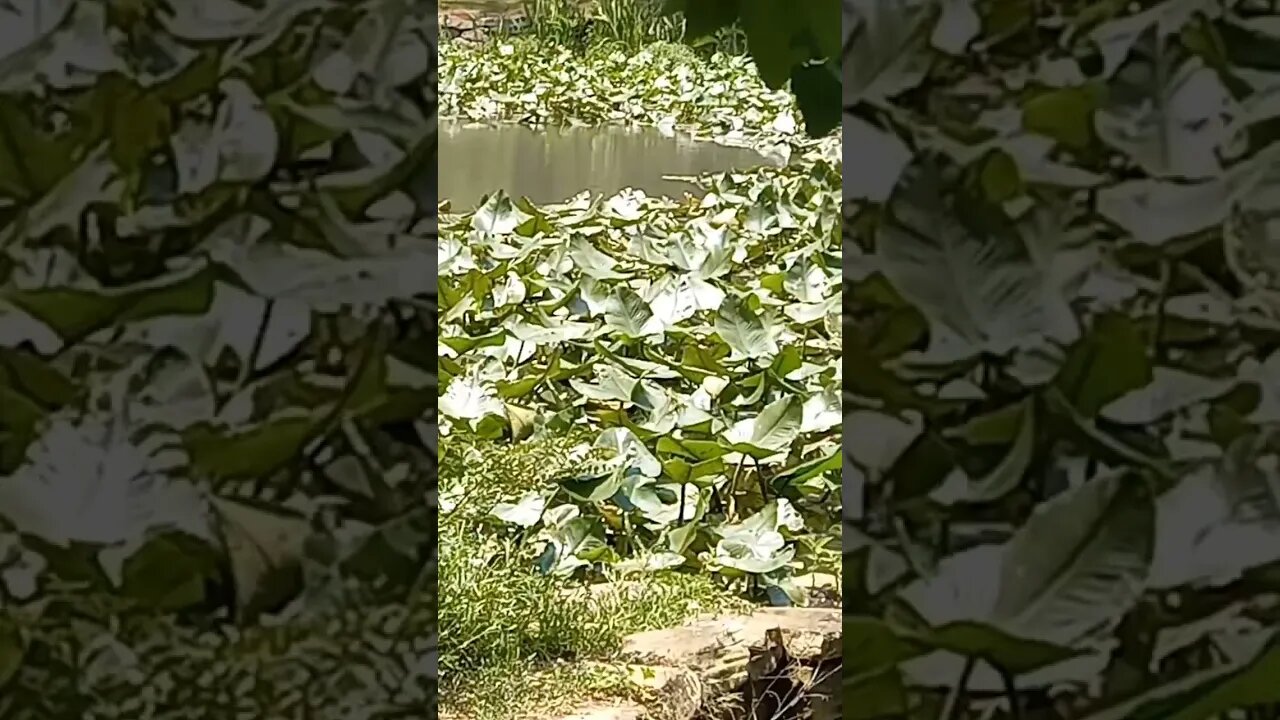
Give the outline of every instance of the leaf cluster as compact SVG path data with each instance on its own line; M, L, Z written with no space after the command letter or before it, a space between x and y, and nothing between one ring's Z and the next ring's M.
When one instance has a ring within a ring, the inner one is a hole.
M1276 386L1280 341L1274 280L1275 243L1266 227L1273 212L1275 7L1257 2L1029 3L850 0L844 45L845 197L843 311L846 622L846 704L864 717L974 717L983 712L1038 718L1215 718L1233 710L1268 714L1278 700L1275 592L1280 588Z
M838 168L835 137L816 141L794 136L794 127L772 121L787 108L741 58L700 59L691 53L659 54L661 46L630 56L603 52L578 58L571 73L555 67L555 52L535 54L515 44L445 49L445 110L537 123L549 117L592 122L627 120L657 124L677 113L704 136L755 121L753 144L782 144L794 154L792 165L698 179L707 194L700 200L655 198L629 190L612 197L583 196L541 207L494 192L475 210L440 217L441 434L447 459L457 451L467 472L452 486L446 472L446 497L482 497L491 522L527 539L544 573L593 577L680 568L713 573L730 581L749 578L785 602L804 600L791 578L801 571L832 570L837 513L838 338L835 257ZM574 437L556 450L570 462L543 459L530 468L518 443L505 456L511 463L488 474L469 471L485 462L467 454L476 437L516 443L532 436L536 447ZM714 102L701 102L707 88L717 88Z
M435 21L426 5L405 0L122 3L96 0L16 1L0 7L0 372L0 662L4 717L198 717L238 716L391 717L426 711L434 701L434 407L435 190Z

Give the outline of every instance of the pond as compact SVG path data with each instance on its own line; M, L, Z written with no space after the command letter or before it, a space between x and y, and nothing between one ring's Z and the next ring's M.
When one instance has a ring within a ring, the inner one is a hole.
M501 189L514 198L524 196L539 204L562 202L585 190L609 195L631 186L653 196L681 197L685 193L697 193L698 189L690 183L665 177L748 169L762 165L781 165L782 159L763 155L751 149L731 147L679 135L669 136L654 128L634 129L612 126L537 130L517 125L469 125L441 122L440 166L441 198L451 200L453 211L473 210L486 195Z

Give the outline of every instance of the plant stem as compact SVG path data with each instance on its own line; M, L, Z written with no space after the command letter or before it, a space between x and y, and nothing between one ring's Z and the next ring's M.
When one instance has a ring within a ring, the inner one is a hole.
M1160 290L1157 298L1156 315L1150 339L1150 356L1157 362L1163 360L1164 352L1162 340L1166 323L1166 307L1175 276L1175 266L1170 259L1161 260L1160 269Z
M1022 715L1014 675L1008 671L1002 668L997 668L1005 688L1005 692L1009 702L1012 720L1022 720Z
M964 667L956 683L951 689L939 716L940 720L957 720L963 713L961 701L964 695L973 672L976 666L977 658L972 655L966 658Z

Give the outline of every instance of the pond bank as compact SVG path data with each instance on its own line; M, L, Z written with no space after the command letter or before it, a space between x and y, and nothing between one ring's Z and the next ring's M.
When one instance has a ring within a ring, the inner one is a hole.
M517 30L527 26L527 17L524 11L518 7L510 8L477 6L471 7L452 7L446 6L441 8L437 15L438 25L442 39L472 43L482 43L496 32Z

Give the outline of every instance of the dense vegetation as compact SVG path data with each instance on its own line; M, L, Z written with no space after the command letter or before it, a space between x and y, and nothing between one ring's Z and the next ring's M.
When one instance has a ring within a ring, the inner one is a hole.
M695 613L752 602L807 603L803 575L839 576L839 362L838 309L839 137L806 138L793 97L763 84L750 58L655 41L625 53L625 40L601 33L587 46L555 42L576 34L539 35L536 16L528 36L475 45L441 47L441 117L527 123L636 123L738 144L785 148L794 164L702 178L706 198L665 199L629 190L613 197L583 196L541 207L495 192L478 210L440 216L441 563L441 633L446 702L467 717L515 717L519 710L551 712L551 701L601 691L626 692L616 674L584 676L584 660L608 661L624 633L675 623Z
M1054 2L848 0L844 64L845 156L844 314L846 711L865 718L1189 719L1275 717L1280 695L1280 503L1278 266L1274 222L1280 20L1275 3L1254 1Z
M450 218L455 241L436 248L436 6L411 0L171 0L16 0L0 5L0 534L0 718L419 718L436 713L436 401L452 411L444 431L454 487L483 487L476 516L456 493L447 499L462 564L444 565L440 583L457 591L456 638L517 631L487 645L456 646L445 667L498 674L535 657L605 654L621 633L739 602L727 591L747 582L776 601L797 596L796 573L836 568L835 528L834 210L840 163L832 143L800 139L794 127L813 110L778 93L783 66L812 66L813 47L783 58L740 29L709 24L725 47L745 36L768 74L763 85L743 58L657 46L637 66L600 47L581 59L588 85L561 89L571 104L532 108L544 119L631 120L684 126L734 142L786 144L805 160L792 168L713 179L718 208L627 196L614 203L538 209L498 197L478 215ZM493 378L490 359L521 332L572 334L568 357L516 350L512 377ZM589 262L617 254L604 278L519 265L532 258L574 263L592 242L553 247L571 225L575 236L602 240ZM520 121L514 64L488 77L506 83L450 95ZM645 598L565 596L566 579L638 573ZM626 100L593 117L623 71L639 99L651 80L676 88L652 118ZM436 259L466 270L448 288L443 386L436 380ZM626 17L669 28L672 19L616 1L612 42L628 47L652 40ZM533 315L503 317L465 298L524 295ZM607 306L564 323L560 282ZM642 255L618 252L642 220L656 232ZM547 399L581 385L597 391L589 406ZM552 573L535 574L530 549L551 547ZM474 68L494 72L506 52L495 46ZM527 521L541 491L555 515ZM486 382L506 400L496 426ZM506 597L482 592L506 582L521 592ZM601 449L584 465L577 438ZM474 250L457 244L458 232L482 238Z
M400 718L432 715L435 703L434 499L435 31L434 7L410 1L330 2L18 0L0 5L0 425L0 716L7 718Z

